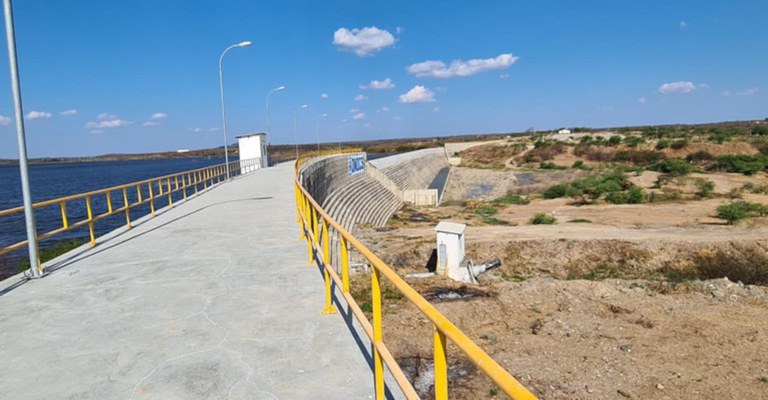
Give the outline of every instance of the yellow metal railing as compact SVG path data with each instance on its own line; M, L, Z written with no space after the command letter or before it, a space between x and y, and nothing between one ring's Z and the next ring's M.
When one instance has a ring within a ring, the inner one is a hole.
M537 398L444 316L391 268L327 214L302 185L299 179L300 165L304 161L301 157L296 163L295 197L302 238L307 240L310 265L318 261L324 272L325 294L325 306L322 313L335 313L332 298L332 280L339 288L348 305L373 345L375 394L375 399L384 399L385 390L384 379L384 364L408 399L419 399L418 395L383 341L382 298L381 279L385 278L433 324L434 360L435 376L434 389L436 399L448 399L447 346L449 340L457 347L506 394L516 400ZM350 293L348 246L356 249L371 265L372 324ZM342 276L338 275L331 263L330 230L335 230L338 235L340 269Z
M84 193L44 201L33 204L35 210L47 207L59 207L62 222L60 227L44 233L36 233L38 240L46 239L82 226L88 226L91 246L95 245L95 222L124 212L126 222L124 227L131 228L131 209L149 202L151 217L156 215L155 200L167 198L168 207L173 207L173 193L182 192L185 200L221 183L226 180L226 164L212 166L130 183ZM259 167L260 158L229 162L231 177ZM67 212L68 205L79 201L84 202L87 218L77 221L71 221ZM95 215L92 200L100 198L106 200L106 211ZM0 249L0 255L26 246L29 241L23 240ZM23 213L25 209L21 206L0 211L0 217ZM128 199L135 192L136 201L132 202ZM143 193L144 189L149 194L146 198ZM113 202L117 199L119 207Z

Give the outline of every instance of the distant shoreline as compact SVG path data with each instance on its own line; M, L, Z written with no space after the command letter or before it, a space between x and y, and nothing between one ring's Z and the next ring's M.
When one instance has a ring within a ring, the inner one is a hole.
M224 157L224 150L196 150L198 151L181 152L183 153L175 152L151 153L143 154L114 154L86 157L47 157L30 159L28 164L33 165L63 163L94 162L123 161L145 160L152 159L169 159L188 158L211 157ZM0 159L0 166L17 166L19 163L18 159ZM237 153L230 152L230 156L237 156Z

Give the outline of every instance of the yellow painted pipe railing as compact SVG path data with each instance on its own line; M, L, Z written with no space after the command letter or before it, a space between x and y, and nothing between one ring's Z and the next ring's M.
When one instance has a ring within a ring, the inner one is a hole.
M341 289L342 295L373 345L375 399L385 399L384 366L388 369L407 399L419 399L418 395L383 341L382 303L381 280L386 279L433 324L435 383L435 398L448 399L447 356L447 342L451 342L457 347L506 394L516 400L533 399L537 398L444 316L391 268L326 213L301 184L299 175L301 163L306 159L301 157L295 164L295 197L302 239L307 239L310 265L317 262L323 267L325 290L325 306L322 313L335 313L332 301L332 282ZM368 262L371 267L372 320L372 324L350 293L348 246L357 250ZM329 232L332 228L338 234L339 260L342 277L338 276L330 261Z
M43 233L36 233L39 240L43 240L82 226L88 226L91 246L95 245L96 236L95 229L95 222L120 213L125 213L125 227L131 228L131 209L149 202L151 216L155 216L155 201L163 197L167 198L168 207L173 207L173 193L182 192L184 200L189 196L194 196L207 189L223 182L226 178L226 164L211 166L182 172L78 194L44 201L33 204L33 209L39 209L44 207L59 206L62 224L59 228ZM259 167L260 158L230 162L230 176L236 176ZM87 218L72 222L66 208L75 202L84 202L86 210ZM106 212L95 215L92 203L93 199L105 199L107 208ZM26 246L28 241L24 240L5 247L0 248L0 255ZM23 207L17 207L0 211L0 218L15 214L21 214L25 211ZM130 203L129 196L134 190L136 194L136 201ZM114 202L116 197L120 203L120 207L115 208ZM142 195L145 190L149 194L146 198Z

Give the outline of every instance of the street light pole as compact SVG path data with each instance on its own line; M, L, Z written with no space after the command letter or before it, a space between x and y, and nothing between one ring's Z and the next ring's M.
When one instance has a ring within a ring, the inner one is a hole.
M12 91L14 100L14 107L19 156L19 165L21 178L23 202L24 206L30 268L28 277L33 278L40 278L44 276L44 270L39 261L35 219L29 182L28 165L21 93L15 42L15 34L11 0L3 0L8 53Z
M277 91L281 91L287 88L283 85L282 85L275 88L271 89L268 93L266 97L266 109L267 139L266 137L267 146L269 146L269 141L271 134L270 116L269 111L269 101L271 94Z
M226 172L226 176L228 180L230 177L230 168L228 160L227 128L226 121L225 101L224 97L222 65L223 59L226 53L230 50L237 47L246 47L251 45L251 41L243 41L243 42L227 47L220 56L219 63L220 91L221 98L222 116L223 123L224 145L225 158Z
M295 141L296 157L297 161L299 157L298 144L298 132L297 119L297 115L298 111L302 109L305 109L309 106L306 104L302 104L302 105L296 108L294 112L294 127Z

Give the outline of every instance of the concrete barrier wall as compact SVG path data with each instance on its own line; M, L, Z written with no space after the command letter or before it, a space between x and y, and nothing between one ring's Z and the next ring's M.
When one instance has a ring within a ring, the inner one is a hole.
M399 196L394 193L380 183L364 170L354 175L349 175L348 168L348 160L350 156L365 156L365 152L312 158L301 167L300 176L302 184L318 203L341 225L347 230L352 232L357 224L369 224L375 227L381 227L385 225L390 216L402 206L402 201Z
M376 169L371 169L371 174L386 186L395 185L399 190L395 192L405 201L418 205L436 205L439 201L439 193L444 189L431 187L441 170L450 167L444 148L438 147L399 154L370 161L369 164Z

